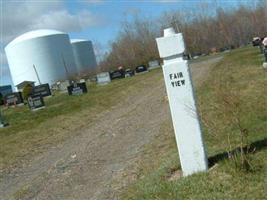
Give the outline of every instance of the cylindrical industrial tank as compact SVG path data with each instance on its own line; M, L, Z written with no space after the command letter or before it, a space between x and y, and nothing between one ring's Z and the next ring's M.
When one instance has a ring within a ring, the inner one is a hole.
M92 42L88 40L74 39L72 39L71 42L72 47L75 61L78 72L80 74L88 72L91 72L95 70L97 66L96 58L95 55Z
M7 58L12 79L15 86L20 83L24 81L35 81L36 85L41 84L47 83L51 85L60 80L64 80L69 78L77 74L77 71L74 59L72 48L68 34L56 30L52 30L40 29L42 30L37 30L26 33L16 38L8 44L5 48Z

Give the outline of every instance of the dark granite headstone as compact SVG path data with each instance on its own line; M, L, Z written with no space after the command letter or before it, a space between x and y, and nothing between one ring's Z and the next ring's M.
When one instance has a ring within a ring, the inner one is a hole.
M28 100L28 105L31 110L35 110L39 109L44 108L45 104L44 103L43 97L38 95L33 95L29 97Z
M122 68L121 70L117 70L110 72L110 77L112 80L115 79L125 78L125 72Z
M68 86L67 90L68 88L68 94L71 95L80 95L84 93L87 93L87 89L85 81L84 83L74 83L69 86Z
M141 66L137 66L135 71L136 73L147 72L147 67L144 65L139 65Z
M13 92L15 93L10 93L5 95L4 97L4 101L5 105L9 106L13 105L17 105L25 103L23 101L23 100L21 92Z
M41 97L51 96L51 91L49 85L50 84L43 84L33 87L33 95L36 96L43 96Z

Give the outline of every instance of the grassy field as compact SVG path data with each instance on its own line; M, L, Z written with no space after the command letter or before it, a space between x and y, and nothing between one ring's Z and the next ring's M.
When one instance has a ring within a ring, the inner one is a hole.
M196 88L197 95L203 126L208 155L213 165L208 173L200 173L186 178L180 177L180 165L173 130L169 121L163 122L160 128L161 134L154 139L152 143L145 146L138 160L138 171L136 172L138 179L134 184L121 189L119 199L224 199L266 199L267 171L267 108L267 71L261 67L263 58L258 49L245 47L247 48L238 49L224 55L224 59L212 68L211 72L206 75L205 81ZM32 113L27 106L5 109L4 114L11 126L0 130L0 171L19 166L32 157L46 151L53 146L62 144L65 140L78 135L80 130L95 120L97 116L122 101L127 101L129 90L133 96L141 88L154 83L162 78L162 71L158 69L141 76L115 81L108 85L102 87L94 84L89 84L89 93L81 96L69 96L65 94L57 94L53 97L45 99L46 108ZM240 144L240 126L248 135L248 143L255 152L250 154L249 159L253 166L250 172L236 169L233 161L227 158L226 151L237 148ZM220 55L200 57L199 61L220 56ZM236 122L233 113L240 122ZM229 136L231 140L230 145L228 140Z
M139 88L141 88L150 83L149 81L142 81L155 73L159 73L159 69L149 73L134 77L120 80L116 80L109 84L104 86L98 86L93 83L89 84L88 93L80 96L70 96L67 94L57 94L54 96L45 99L46 108L35 112L30 111L27 106L3 109L4 116L10 124L10 126L6 128L0 129L0 171L7 168L14 167L30 159L32 156L45 151L54 145L60 145L66 139L77 135L82 128L93 122L97 115L115 105L128 98L128 92L137 93Z
M180 177L180 166L174 136L173 129L167 125L162 127L162 134L150 144L146 146L140 161L139 166L138 180L130 186L121 190L120 199L130 199L135 200L145 199L149 200L154 199L160 199L164 200L168 199L267 199L267 192L266 188L267 182L267 84L267 71L262 68L263 57L257 48L247 47L235 50L228 54L225 54L224 59L214 67L203 84L196 89L199 107L203 123L204 134L208 155L212 166L208 173L201 173L186 177ZM248 158L252 166L249 172L238 167L235 167L234 161L228 158L226 151L239 147L241 142L240 129L244 130L247 135L247 144L253 149L253 153L250 153Z

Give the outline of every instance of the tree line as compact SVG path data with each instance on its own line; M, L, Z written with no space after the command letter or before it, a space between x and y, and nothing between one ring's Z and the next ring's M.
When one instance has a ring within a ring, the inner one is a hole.
M187 49L187 53L192 55L197 54L208 54L212 51L239 47L247 44L251 41L253 37L262 37L267 36L267 1L263 0L239 6L235 8L225 8L219 7L214 3L204 3L200 4L193 9L185 12L177 11L173 11L163 14L157 19L142 18L136 14L131 21L125 20L121 25L121 30L116 38L110 45L110 51L104 55L99 64L101 70L105 70L114 69L120 66L131 68L141 64L147 64L150 60L159 59L155 38L162 36L163 29L171 26L175 28L177 32L183 33Z

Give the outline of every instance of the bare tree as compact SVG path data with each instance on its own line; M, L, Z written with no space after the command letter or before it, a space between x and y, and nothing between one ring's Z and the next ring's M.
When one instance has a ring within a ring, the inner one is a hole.
M122 23L120 32L116 40L110 43L110 49L109 53L105 55L103 62L101 62L101 66L105 66L105 68L115 68L119 66L132 67L141 64L145 64L150 60L159 58L155 42L155 38L162 35L162 30L167 27L172 26L178 31L184 34L186 46L189 53L210 53L211 49L215 49L237 47L248 44L254 36L262 37L267 35L267 30L267 2L261 0L248 4L241 4L235 8L220 8L216 2L203 2L193 8L189 11L184 12L178 11L172 11L167 13L163 13L159 18L153 20L141 18L137 14L133 16L134 20L129 21L127 18Z

